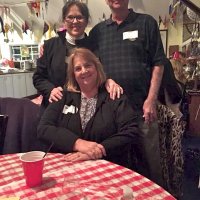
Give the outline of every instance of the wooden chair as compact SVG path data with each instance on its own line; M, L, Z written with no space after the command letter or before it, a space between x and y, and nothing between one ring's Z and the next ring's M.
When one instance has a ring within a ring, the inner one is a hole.
M0 154L2 154L3 150L4 144L6 133L7 126L8 120L8 116L6 115L0 115Z

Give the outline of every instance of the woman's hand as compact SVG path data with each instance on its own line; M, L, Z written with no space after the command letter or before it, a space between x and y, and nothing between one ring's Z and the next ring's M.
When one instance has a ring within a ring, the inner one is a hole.
M59 87L55 88L51 91L49 99L49 102L52 103L54 101L60 101L58 100L62 99L63 94L62 93L63 90L62 87Z
M69 153L64 156L64 159L68 162L78 161L82 161L91 160L91 158L86 154L79 152L75 152L73 153Z
M42 44L39 49L39 56L42 57L44 53L44 44Z
M119 98L120 98L121 94L123 94L123 88L118 85L115 81L111 79L107 79L105 86L106 86L106 90L107 90L109 94L110 92L110 98L114 100L116 97Z
M79 139L75 142L73 150L79 152L83 153L88 155L90 159L98 159L104 157L102 156L106 156L106 152L104 147L102 145L95 142L83 140L84 139Z

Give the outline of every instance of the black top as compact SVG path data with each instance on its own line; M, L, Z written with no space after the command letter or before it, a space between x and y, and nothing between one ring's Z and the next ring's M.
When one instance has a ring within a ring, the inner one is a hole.
M131 8L130 12L127 18L119 25L111 19L111 18L107 20L96 25L91 31L89 36L93 43L94 44L93 49L96 52L104 66L105 71L109 77L110 77L120 84L124 89L134 105L134 108L137 109L142 110L143 103L147 96L148 95L151 77L152 67L155 66L163 65L164 63L165 56L158 26L156 20L152 17L148 15L135 13Z
M62 87L65 85L66 81L67 74L66 73L67 69L67 65L65 62L65 57L69 55L71 49L77 46L78 47L84 47L89 48L89 44L88 39L87 37L76 42L76 46L68 43L67 42L65 38L65 34L60 34L59 37L55 37L45 41L44 46L44 51L43 56L38 59L37 62L37 67L36 71L33 76L33 83L38 92L43 95L43 99L42 106L47 107L48 103L49 104L48 100L51 92L53 88L60 86Z
M97 103L96 110L92 118L88 122L84 131L82 130L81 123L80 114L81 94L72 92L65 91L62 100L53 103L48 106L43 115L39 124L38 129L38 137L50 143L53 142L57 152L67 153L73 151L73 147L76 140L80 138L91 141L94 141L103 145L106 151L107 155L105 158L106 159L119 164L126 166L128 165L128 150L131 144L135 140L136 136L139 132L136 121L137 119L130 105L126 96L122 95L119 99L111 100L107 92L104 87L99 90ZM65 114L63 112L64 105L71 106L74 108L74 112L69 112Z
M165 91L164 93L165 89L169 96L169 98L172 104L175 104L180 102L182 98L183 94L182 87L183 87L177 80L175 76L173 68L171 63L169 59L166 58L164 66L164 71L162 80L158 97L158 99L162 104L166 105L165 96Z

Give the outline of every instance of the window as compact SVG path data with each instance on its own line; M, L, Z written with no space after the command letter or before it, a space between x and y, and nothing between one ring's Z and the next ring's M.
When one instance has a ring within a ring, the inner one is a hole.
M39 56L39 48L37 44L33 45L12 45L10 46L11 54L11 55L13 59L13 61L18 61L29 60L36 61L36 60Z

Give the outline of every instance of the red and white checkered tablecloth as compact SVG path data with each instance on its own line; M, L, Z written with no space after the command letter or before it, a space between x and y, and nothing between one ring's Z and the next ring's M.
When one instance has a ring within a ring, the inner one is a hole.
M90 161L71 163L65 161L62 154L53 154L51 153L46 156L43 177L43 185L33 188L28 188L25 183L23 172L22 165L19 159L20 154L9 154L0 156L0 198L11 197L18 197L22 200L31 200L35 199L44 200L48 199L59 200L79 200L81 195L77 192L83 191L87 193L90 200L98 200L109 199L118 200L123 192L123 188L127 186L132 189L134 198L134 200L172 200L176 199L163 189L148 179L135 172L123 167L104 160ZM69 180L72 177L79 180L74 183ZM103 194L104 198L101 198Z

